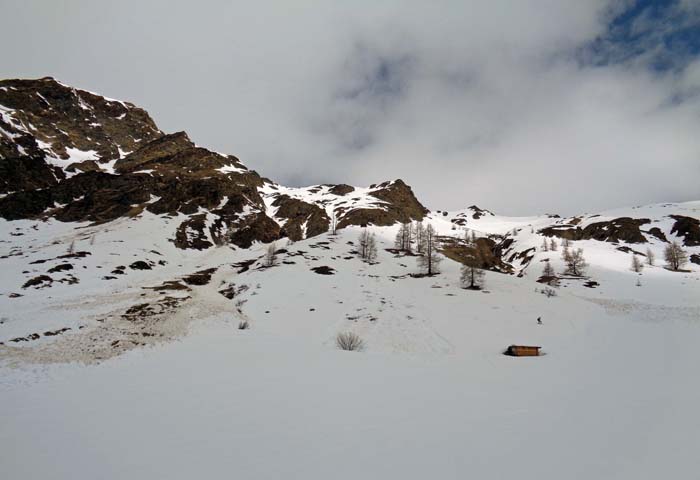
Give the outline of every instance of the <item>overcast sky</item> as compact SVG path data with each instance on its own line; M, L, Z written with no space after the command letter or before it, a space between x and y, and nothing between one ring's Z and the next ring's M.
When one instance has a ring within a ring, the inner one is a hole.
M197 144L234 155L262 174L284 184L345 183L364 185L402 177L430 209L457 209L473 204L504 214L528 214L554 211L566 214L654 202L700 200L700 0L654 1L553 0L413 1L279 1L275 2L199 1L118 1L0 0L4 41L0 78L52 76L78 87L135 103L147 109L164 132L186 130Z

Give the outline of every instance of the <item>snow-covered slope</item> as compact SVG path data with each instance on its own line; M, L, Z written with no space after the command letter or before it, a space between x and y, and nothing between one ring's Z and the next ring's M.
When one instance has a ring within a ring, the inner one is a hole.
M109 223L107 228L50 221L2 223L5 230L22 236L6 236L5 251L24 251L4 259L2 283L3 338L38 332L41 338L2 346L0 460L11 478L75 478L77 465L81 476L107 478L186 478L202 474L264 479L282 475L309 478L465 478L590 478L613 479L679 477L695 470L700 421L695 407L700 399L693 352L700 338L700 272L672 273L656 267L644 271L640 288L626 262L609 262L625 255L606 242L582 241L600 288L588 289L575 280L564 284L554 298L542 295L533 275L518 276L487 272L484 292L459 288L459 264L445 258L438 276L416 278L416 257L390 252L397 227L371 227L380 243L378 264L364 264L355 253L360 227L280 245L276 267L262 266L266 243L243 249L221 247L198 251L177 249L156 234L168 220L144 212L140 218ZM60 256L74 240L74 252L90 251L92 255L70 259L77 284L57 283L43 289L17 289L16 270L27 268L39 273L67 260L32 261ZM337 332L358 333L367 344L363 352L341 352L334 345ZM512 358L501 353L511 343L542 345L544 357ZM502 234L518 227L518 220L491 217L473 223ZM216 267L207 284L174 287L173 280ZM162 314L122 316L130 306L168 304ZM526 228L537 219L523 219L517 241L534 245L541 239ZM431 221L445 234L452 234L450 222L436 216ZM139 260L153 264L152 270L132 270L127 265ZM119 265L125 265L125 274L103 281ZM48 338L43 330L72 329ZM92 363L101 358L111 359L88 367L74 361ZM25 296L9 299L8 291L19 291ZM248 330L237 329L243 319L251 323ZM169 291L143 288L165 284Z
M148 289L199 271L262 257L267 244L255 244L249 249L238 249L225 246L203 250L179 249L169 233L185 216L158 216L144 211L139 214L104 224L64 223L55 220L0 222L4 234L0 242L0 263L4 271L0 285L0 299L3 315L0 326L0 340L13 349L24 349L26 344L51 342L53 335L33 340L10 342L15 339L67 328L66 336L78 333L79 327L106 326L105 318L121 318L127 308L159 296L162 291ZM583 278L565 275L561 251L544 251L541 246L546 237L540 233L546 226L566 224L567 220L547 216L515 218L488 214L456 224L454 219L463 219L472 211L430 213L423 222L435 227L444 242L475 231L479 237L494 238L503 248L501 256L513 266L514 281L534 290L547 260L562 277L560 290L592 298L637 301L662 305L697 306L700 289L700 265L690 262L682 272L672 272L664 267L663 252L669 241L684 241L673 229L676 222L672 217L698 217L700 201L611 211L581 218L580 228L593 221L606 221L635 214L648 219L668 241L647 234L645 244L592 240L572 240L570 249L582 248L589 265ZM276 217L272 200L280 193L331 209L348 205L358 207L381 205L381 200L371 205L361 188L345 197L328 193L328 187L316 187L309 190L266 186L261 189L269 214L283 226L288 219ZM344 271L351 265L350 274L356 276L364 267L351 252L357 245L337 245L330 267ZM385 263L393 264L390 276L419 273L414 256L398 261L392 258ZM647 265L640 274L630 270L632 256L638 251L642 259L647 248L656 254L655 266ZM307 240L302 250L313 257L328 250L328 245L319 244L328 233ZM398 224L390 227L368 227L383 238L385 248L391 247ZM339 230L356 243L359 227L349 226ZM685 246L685 250L694 260L700 252L700 246ZM260 275L272 282L276 281L272 272L261 271ZM313 272L305 271L298 275L318 279ZM181 289L176 294L187 297L187 289ZM276 244L280 249L288 241L284 239ZM275 291L285 288L280 284L271 289ZM204 240L214 242L214 237L207 236Z

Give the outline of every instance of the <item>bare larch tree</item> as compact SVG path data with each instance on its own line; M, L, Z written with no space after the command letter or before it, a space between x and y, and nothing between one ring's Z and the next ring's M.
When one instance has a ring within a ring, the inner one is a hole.
M635 253L632 257L631 266L631 270L637 273L640 273L643 269L643 264L642 262L636 254Z
M460 273L460 282L463 288L470 289L479 289L483 287L485 275L483 269L485 261L484 256L485 253L482 247L475 243L471 255L464 260Z
M264 266L271 267L275 265L277 261L276 245L273 241L268 247L266 252L264 262Z
M366 228L360 233L359 244L359 248L360 258L364 261L368 263L374 263L377 259L377 253L376 238L374 233L370 233Z
M416 222L414 229L414 236L416 247L417 253L423 253L425 245L425 238L424 240L425 232L425 228L422 221L420 222Z
M655 255L651 249L647 247L646 252L646 261L647 265L652 266L654 266L655 259Z
M664 251L664 258L667 264L667 266L670 270L677 271L681 269L687 262L688 258L687 254L679 244L675 241L674 241L666 247Z
M428 275L439 273L439 265L441 258L437 250L438 244L437 234L434 228L430 223L425 229L425 246L423 254L418 257L418 263L420 268Z
M550 241L550 250L553 251L557 251L558 249L558 245L554 238L553 237Z
M574 250L570 250L565 247L562 253L562 257L565 263L566 267L566 273L575 276L579 276L583 275L585 268L587 264L583 255L583 249L579 248Z
M402 251L411 253L412 249L412 245L413 231L411 223L402 223L397 234L395 241L395 248Z
M333 210L331 214L330 223L330 229L329 231L330 235L335 236L337 235L337 226L338 222L337 220L337 216L334 210Z

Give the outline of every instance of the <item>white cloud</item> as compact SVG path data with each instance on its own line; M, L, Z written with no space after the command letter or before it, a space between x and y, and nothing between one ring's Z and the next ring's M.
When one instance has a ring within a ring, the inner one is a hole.
M54 13L42 1L7 5L16 19L5 34L28 39L10 51L0 67L4 76L33 76L52 74L69 82L144 105L164 130L186 129L197 143L238 155L248 166L283 183L339 182L367 184L401 176L430 208L457 208L474 203L505 213L592 210L619 205L696 198L700 195L698 159L698 64L676 74L654 73L638 62L594 67L582 65L576 50L604 32L612 11L617 13L624 2L539 0L513 2L273 2L262 6L218 1L176 7L170 2L122 3L70 2ZM27 37L20 32L29 21L40 35Z

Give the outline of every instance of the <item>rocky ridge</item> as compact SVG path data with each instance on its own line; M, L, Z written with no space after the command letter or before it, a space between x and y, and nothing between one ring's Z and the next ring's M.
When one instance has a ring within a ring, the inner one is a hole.
M0 194L0 217L10 220L53 217L61 221L84 222L106 222L147 211L155 215L184 216L174 233L173 242L180 248L204 249L226 241L247 249L255 241L267 242L286 237L296 240L321 234L328 230L332 217L336 218L338 228L361 224L390 225L398 221L420 220L427 212L404 182L399 180L369 187L354 202L347 199L358 190L348 185L324 185L280 193L280 186L251 171L235 157L217 153L195 145L184 132L165 134L159 130L146 111L129 103L108 99L90 92L73 88L49 77L36 80L0 80ZM315 201L313 194L322 190L327 198Z

